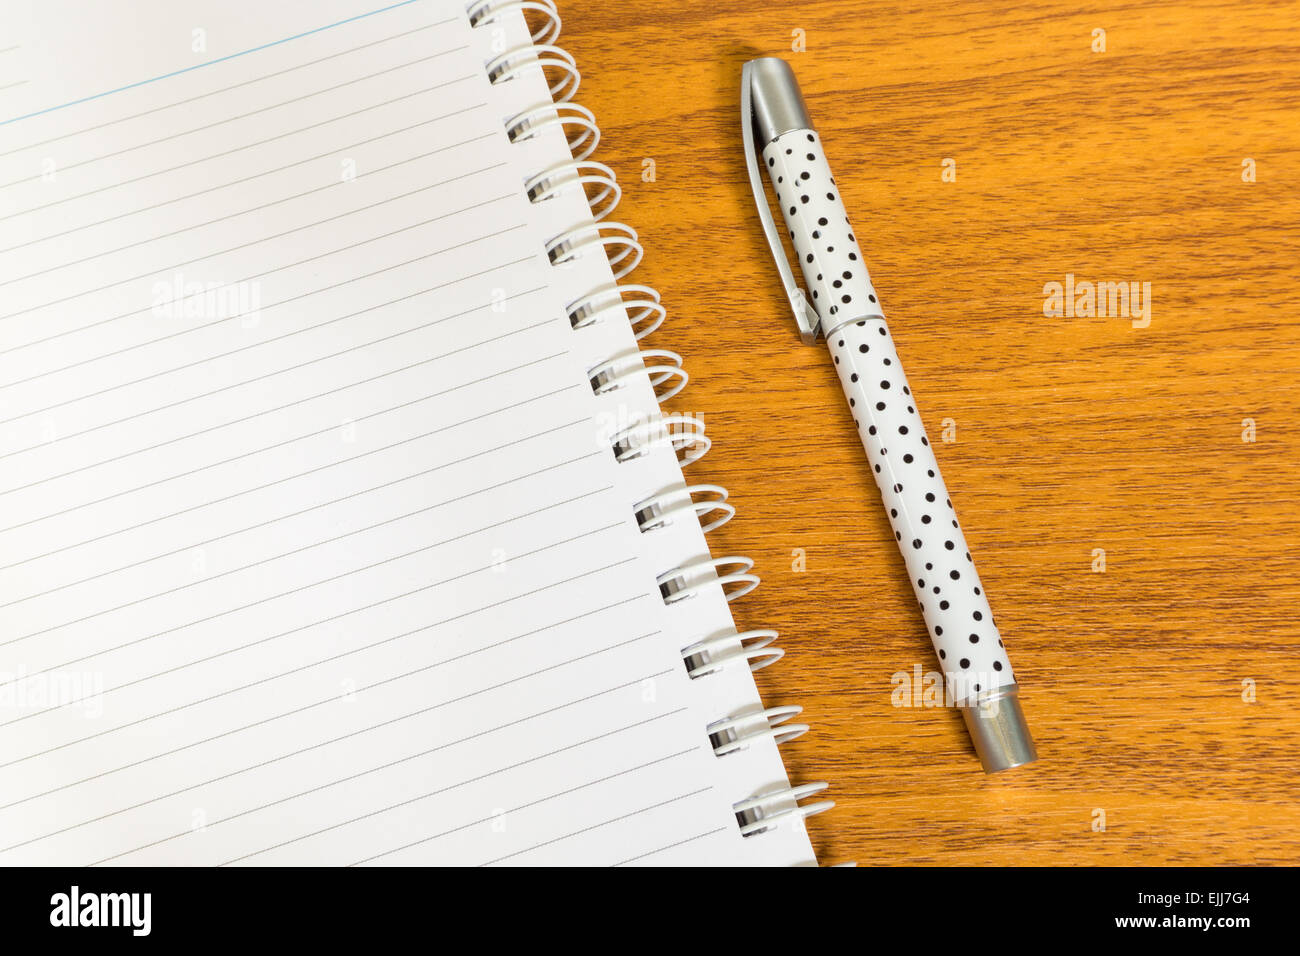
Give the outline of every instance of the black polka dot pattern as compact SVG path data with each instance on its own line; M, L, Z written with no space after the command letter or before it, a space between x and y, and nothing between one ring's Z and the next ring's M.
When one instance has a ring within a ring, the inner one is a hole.
M813 308L821 318L823 331L842 321L882 315L874 289L817 135L806 130L783 134L767 146L765 154L779 201L811 298Z
M841 326L827 340L845 391L849 395L874 477L944 672L954 682L958 701L970 694L1015 682L989 605L976 572L922 422L910 399L898 400L910 392L884 319L864 319Z
M1012 672L923 426L918 415L875 292L817 135L806 130L784 134L768 145L763 154L810 294L869 457L871 472L889 512L893 534L904 559L941 664L961 700L966 694L1015 682Z

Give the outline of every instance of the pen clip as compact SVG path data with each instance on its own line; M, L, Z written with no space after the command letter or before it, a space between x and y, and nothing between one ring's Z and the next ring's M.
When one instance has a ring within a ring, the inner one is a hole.
M752 81L752 64L747 62L742 67L741 92L742 134L749 177L762 227L774 258L803 342L809 345L816 344L819 330L819 317L809 309L807 293L795 281L781 238L774 221L759 166L754 131L754 115L751 89Z

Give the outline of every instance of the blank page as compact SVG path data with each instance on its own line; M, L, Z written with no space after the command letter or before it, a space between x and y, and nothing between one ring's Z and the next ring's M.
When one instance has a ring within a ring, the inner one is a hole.
M0 458L0 863L13 864L789 863L812 859L801 827L779 841L740 837L732 804L741 798L704 732L710 708L682 667L683 634L654 586L659 567L628 507L627 471L610 452L611 423L587 380L595 350L633 347L629 329L578 347L545 245L586 209L580 190L544 208L530 204L522 183L539 161L563 158L559 132L522 147L505 137L506 104L483 70L499 42L527 43L522 19L472 29L460 4L142 2L122 21L105 5L56 0L3 16L12 49L0 55ZM675 455L662 449L636 472L649 488L680 480ZM762 751L744 786L786 784L774 747ZM512 97L546 96L540 70L515 80ZM654 403L644 382L619 397L620 409ZM610 280L600 248L579 268ZM708 614L730 623L717 587Z

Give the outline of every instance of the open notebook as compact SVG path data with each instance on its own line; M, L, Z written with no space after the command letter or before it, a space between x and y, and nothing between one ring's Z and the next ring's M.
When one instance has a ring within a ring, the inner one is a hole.
M826 804L797 802L825 785L790 786L777 747L804 729L788 722L798 708L763 708L749 670L779 657L768 631L736 631L727 602L754 584L743 559L711 559L703 531L730 514L721 488L685 485L681 469L708 450L700 421L658 408L685 379L675 354L637 346L663 315L653 289L622 283L641 255L632 230L604 219L619 198L612 171L588 159L599 133L588 111L568 102L579 81L550 3L336 0L274 5L246 0L137 0L126 19L119 4L44 0L5 5L0 22L0 796L0 864L812 864L803 818Z

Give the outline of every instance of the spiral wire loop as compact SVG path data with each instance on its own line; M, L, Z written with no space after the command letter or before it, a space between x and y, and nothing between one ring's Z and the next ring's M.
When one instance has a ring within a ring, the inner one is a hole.
M623 463L644 456L657 447L669 447L677 454L680 464L684 467L703 458L711 446L711 440L704 432L704 424L696 417L679 414L659 416L619 432L612 440L611 445L617 462Z
M660 349L643 349L631 355L626 355L606 362L588 371L588 375L594 394L603 395L625 386L629 379L644 374L660 403L677 395L687 384L689 377L682 367L682 358L678 353Z
M741 632L726 632L689 645L681 650L688 676L694 679L716 673L735 661L746 661L752 673L775 662L784 656L785 650L771 646L779 637L778 631L768 629L758 629Z
M734 804L733 807L742 836L749 837L774 828L787 820L801 820L830 809L835 805L830 800L801 805L797 801L821 792L828 788L829 784L823 781L813 783L773 790Z
M530 178L525 184L525 192L530 202L535 205L557 196L566 189L596 187L598 191L586 196L594 220L599 221L609 214L617 205L621 198L622 192L613 170L601 163L586 161L572 161L560 165Z
M791 724L786 722L803 712L801 706L769 708L709 724L708 731L715 755L720 757L746 748L757 740L770 739L778 746L801 736L811 728L805 724Z
M605 248L615 280L623 278L636 268L643 256L644 251L635 230L625 224L614 222L598 223L594 222L567 230L549 241L546 246L546 254L553 265L563 265L573 260L591 246L601 246Z
M551 82L548 89L555 102L569 102L580 86L581 78L574 59L568 51L551 44L534 44L508 51L488 62L487 69L488 79L493 85L514 79L528 69L541 69L549 81L552 74L558 74L558 78Z
M692 597L704 589L714 585L721 586L726 601L731 602L751 592L760 582L759 576L748 573L754 565L751 559L739 556L729 556L698 562L666 572L658 577L660 593L665 604L670 605Z
M575 329L584 328L602 320L611 313L625 312L630 325L638 341L658 329L666 317L666 311L661 303L658 291L649 286L633 284L613 284L598 289L569 305L567 311L571 325Z
M497 21L502 14L512 10L537 12L541 14L544 20L543 25L533 30L531 37L533 44L551 44L559 37L562 27L561 20L554 0L511 0L505 3L499 3L495 0L480 0L468 7L466 12L472 27L486 26Z
M600 141L601 132L591 111L584 106L571 103L550 103L527 110L511 118L506 124L506 134L512 143L525 142L532 139L545 129L557 127L564 131L567 146L575 161L580 162L593 155ZM569 127L573 127L575 132L569 133Z
M693 511L701 526L701 530L706 534L722 526L735 515L735 507L727 503L728 491L720 485L702 484L680 487L648 498L635 505L633 510L640 530L644 533L664 526L672 521L678 512ZM706 522L705 516L716 515Z

